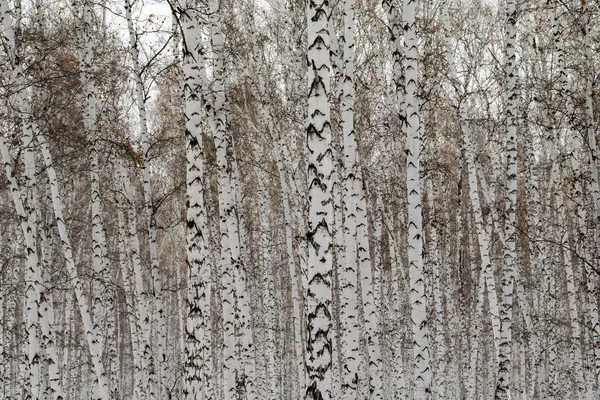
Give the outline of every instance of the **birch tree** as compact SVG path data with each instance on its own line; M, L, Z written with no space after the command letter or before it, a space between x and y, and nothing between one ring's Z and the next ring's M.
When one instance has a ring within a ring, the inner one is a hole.
M306 237L308 244L308 263L306 296L307 306L307 351L306 366L307 378L306 399L319 399L328 400L335 395L331 390L331 368L332 356L331 352L332 338L330 334L332 323L332 294L331 290L332 268L332 232L333 224L332 179L334 168L331 140L330 106L328 100L330 89L329 75L331 71L329 56L330 35L329 28L330 9L328 1L310 2L307 12L308 58L308 117L306 135L306 142L308 159L307 168L309 214L308 219L308 231Z
M186 45L183 55L183 91L185 101L187 152L187 243L188 249L187 260L189 273L187 302L188 310L186 325L186 381L184 391L187 399L212 399L211 357L210 276L211 267L208 246L208 225L204 195L205 186L202 129L202 94L203 84L202 77L204 65L204 53L199 15L190 2L187 10L181 14L181 24Z
M506 93L507 177L506 184L506 224L505 233L506 243L504 247L504 263L501 282L502 288L502 298L500 310L500 333L498 379L495 395L496 399L506 399L510 398L512 366L512 333L514 272L516 267L516 212L517 190L517 95L516 56L516 29L517 9L516 2L509 0L506 4L506 43L505 76L507 88Z
M410 285L410 296L413 342L413 366L414 388L413 395L415 399L428 399L430 394L431 376L427 307L424 272L422 206L420 171L421 135L420 128L419 101L417 96L418 80L418 55L416 25L416 3L411 0L405 0L403 11L405 30L405 55L404 68L406 83L405 123L403 129L406 135L407 172L408 242L408 254Z
M160 380L158 381L160 396L164 391L167 380L165 367L166 357L166 329L162 293L162 280L158 256L157 231L155 222L149 159L150 141L147 122L144 85L142 75L142 67L140 63L138 44L132 18L132 8L129 0L125 0L125 8L129 37L129 53L132 58L135 87L135 98L137 107L141 139L143 163L143 191L146 214L145 218L148 231L148 246L150 257L152 276L152 288L154 311L156 316L157 346L158 357L153 355L157 362L158 375Z

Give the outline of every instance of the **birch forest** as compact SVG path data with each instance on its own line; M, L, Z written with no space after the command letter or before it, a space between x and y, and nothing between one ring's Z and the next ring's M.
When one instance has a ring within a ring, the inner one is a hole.
M600 1L591 0L0 0L0 400L600 400L600 195L597 140L600 110Z

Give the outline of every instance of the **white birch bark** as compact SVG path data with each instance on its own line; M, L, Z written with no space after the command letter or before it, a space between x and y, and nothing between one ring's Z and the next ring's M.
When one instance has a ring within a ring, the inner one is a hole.
M445 341L443 302L441 287L440 260L440 245L438 237L438 232L439 218L436 214L435 199L435 190L433 187L432 179L428 179L427 184L429 215L431 220L430 237L428 245L432 272L431 279L433 301L433 305L435 313L435 335L434 346L435 352L433 357L435 365L433 370L432 391L433 398L444 398L446 386L445 355L446 348Z
M39 256L35 264L27 262L26 275L26 328L28 348L28 367L30 388L25 396L30 396L34 399L41 398L43 390L42 385L42 367L40 362L42 358L42 345L40 335L40 308L42 287L41 266ZM37 180L35 176L35 159L33 146L34 132L33 119L28 99L22 93L18 93L18 104L23 132L21 141L24 149L25 191L25 201L24 205L33 242L34 249L37 245L37 227L38 217ZM17 79L24 78L23 74L18 74Z
M212 376L210 294L211 262L208 246L209 237L207 216L204 195L205 184L202 133L202 105L201 100L203 84L204 54L199 15L190 7L181 16L181 22L186 45L183 56L183 92L185 102L187 153L187 245L188 281L187 303L188 311L185 328L186 334L185 347L186 351L184 395L189 399L212 399Z
M477 295L474 307L474 314L472 318L471 329L470 327L471 341L470 368L471 372L469 376L469 380L466 386L467 398L478 398L478 387L477 382L480 374L477 368L480 354L480 339L482 330L481 323L483 318L484 306L485 282L485 274L482 268L479 273L479 277L476 291Z
M35 170L35 161L33 145L34 135L34 128L23 69L17 43L15 28L15 23L12 18L10 7L7 0L1 0L0 5L0 13L8 58L10 62L12 75L9 80L15 87L16 91L11 100L20 120L20 126L22 131L21 138L23 149L25 189L22 205L26 217L30 237L24 232L27 248L25 277L26 281L25 308L25 330L27 341L27 369L24 382L25 397L36 399L42 395L42 373L40 361L42 357L40 338L38 333L39 327L38 316L39 312L41 288L41 274L37 249L37 200ZM16 9L17 19L16 24L20 24L20 12ZM8 162L8 157L4 162Z
M357 254L359 264L360 282L366 339L367 351L369 394L371 399L383 399L383 394L382 367L380 337L380 309L376 300L375 289L380 283L380 273L376 264L372 270L371 262L369 236L368 232L366 188L362 185L362 178L359 178L357 184L360 184L357 212L357 220L358 250Z
M134 296L133 281L131 269L131 248L129 243L125 218L123 209L126 205L126 198L121 192L115 195L115 205L117 209L118 231L118 249L120 269L123 285L125 297L125 302L124 307L129 325L131 345L132 347L132 361L133 367L132 380L133 400L141 400L144 398L142 394L142 361L141 363L142 352L140 349L140 336L138 319L139 315L136 311L136 307L134 303ZM121 187L124 178L122 173L123 169L122 163L119 160L116 170L116 177L117 187Z
M93 276L91 293L92 301L91 319L94 325L94 332L99 336L103 335L104 318L106 317L106 307L108 300L108 291L104 284L107 277L107 271L105 262L106 246L101 208L100 181L98 144L99 138L97 126L97 110L98 90L95 83L94 56L94 31L93 27L94 15L93 5L89 1L85 0L76 8L82 23L78 28L83 48L80 52L79 59L84 98L83 122L88 137L90 153L91 209L92 238L92 264ZM96 343L105 342L98 337Z
M70 387L72 387L71 383L72 371L68 369L69 363L69 359L70 349L69 345L71 334L70 328L72 319L73 293L67 293L64 295L63 302L64 306L62 310L61 331L63 349L61 366L62 364L64 373L61 376L62 385L65 389L65 394L70 396Z
M135 325L133 329L137 336L140 343L139 350L143 356L138 360L134 360L136 366L140 371L141 377L139 381L142 386L139 391L143 398L153 398L156 394L154 391L155 385L153 384L154 376L150 372L153 367L153 361L151 347L151 332L149 312L150 301L148 292L144 287L141 260L141 253L138 232L138 224L135 209L135 197L134 190L126 170L123 167L120 172L120 177L122 181L121 185L128 208L127 217L133 275L132 298L142 300L135 304L133 309Z
M417 97L418 79L418 42L416 28L416 5L414 0L405 0L403 13L405 29L405 61L404 66L406 81L406 105L405 109L406 121L404 128L407 138L406 150L407 154L408 244L408 253L410 284L410 297L413 338L413 373L414 383L413 392L414 400L424 400L430 397L431 375L428 322L423 253L423 237L422 204L420 173L420 157L421 147L419 105L419 101Z
M392 373L393 371L392 393L395 398L405 398L410 397L410 382L407 364L404 359L404 347L402 342L406 333L401 320L392 325L395 333L394 342L392 346ZM392 293L391 297L393 313L395 319L400 319L404 311L402 297L406 296L405 281L403 272L404 268L399 251L397 251L393 245L390 249L390 258L392 261L391 271L392 281L391 289Z
M510 398L512 367L512 326L513 314L512 310L513 300L514 276L517 262L516 255L516 223L517 189L517 94L516 57L516 27L517 9L515 0L507 0L506 7L507 22L506 27L506 57L505 61L506 91L506 130L507 140L506 144L507 162L506 197L506 219L504 255L504 266L501 279L502 289L502 298L500 310L500 319L501 323L499 348L498 379L495 396L496 400L504 400Z
M226 400L236 398L238 390L243 388L245 384L241 356L236 350L239 342L236 332L240 332L238 300L238 289L236 279L239 275L235 270L239 263L238 228L235 213L234 196L227 155L229 141L227 137L226 123L224 72L224 39L221 24L221 10L218 2L213 0L209 5L209 16L210 34L213 56L213 90L214 102L206 108L210 111L209 119L215 143L217 160L218 175L219 221L221 261L221 283L223 310L223 372L224 396Z
M44 353L44 357L43 361L48 372L47 373L46 385L43 389L42 399L50 399L55 400L64 399L64 395L58 368L58 358L54 328L54 313L51 293L49 289L51 287L50 272L52 256L52 239L50 235L50 231L46 224L39 232L43 266L42 276L43 288L40 297L40 327L42 348Z
M367 214L367 190L363 182L362 174L357 146L357 139L353 128L347 127L344 137L345 142L344 149L346 157L346 168L350 167L350 171L346 170L346 188L350 184L348 191L353 198L351 202L355 214L356 228L356 254L360 279L360 286L362 298L362 306L367 349L368 381L368 389L369 397L373 399L382 399L382 389L380 334L380 324L379 320L380 312L374 293L375 289L379 284L379 278L380 272L376 266L372 269L370 249ZM351 69L347 61L345 65L346 71L344 81L344 87L355 82L347 80ZM353 88L343 92L355 97ZM350 57L344 52L344 58ZM346 35L350 30L345 28Z
M244 213L242 206L242 193L240 171L238 167L236 152L232 134L227 134L227 160L231 168L230 179L233 192L233 207L231 211L232 221L230 225L233 240L232 242L236 296L238 303L238 316L239 326L238 333L241 350L241 363L244 373L240 380L243 385L243 389L248 400L253 400L257 397L255 384L256 374L256 358L254 344L254 338L249 297L246 266L248 259L245 245L245 241L248 235ZM223 107L223 112L227 111Z
M374 272L373 283L373 292L374 304L377 311L379 325L382 330L383 311L382 298L382 290L384 279L383 252L383 243L381 243L381 239L383 231L383 221L382 223L383 206L381 196L381 192L375 188L376 194L375 199L375 203L371 212L371 221L373 228L375 240L375 245L373 251ZM382 357L382 372L383 370L383 355ZM382 374L382 386L383 384L383 372ZM381 342L379 346L383 346Z
M306 144L308 153L308 199L309 209L307 238L308 244L308 263L306 296L307 306L307 347L306 364L307 378L306 399L317 399L328 400L335 396L331 389L332 338L329 333L332 326L332 294L331 290L332 274L332 239L333 219L332 176L334 172L329 101L331 64L329 58L329 50L330 38L329 23L330 10L328 1L309 2L307 13L308 54L308 119Z
M16 179L13 172L12 159L9 153L7 138L0 136L0 150L13 201L22 229L26 247L26 278L29 282L26 287L25 314L25 326L27 337L27 369L24 383L25 399L38 399L41 393L41 367L39 363L41 356L41 348L37 331L37 322L39 290L35 280L39 262L34 232L31 226L31 219L26 211Z
M494 347L497 354L499 350L500 332L500 324L498 304L494 274L489 252L489 236L486 234L481 207L478 190L474 152L473 145L471 142L469 124L465 119L461 118L461 123L466 150L469 187L469 195L474 215L482 267L481 270L485 277L485 284L487 287L487 292L494 339ZM494 207L491 203L489 207Z
M448 368L450 372L449 379L450 383L447 388L448 398L456 398L460 396L459 383L460 385L457 350L458 346L457 333L457 325L459 318L457 318L457 300L454 294L454 288L456 284L452 268L445 268L444 278L446 291L447 312L446 310L448 324L446 328L448 339ZM454 266L458 265L459 259L459 253L458 249L460 241L450 225L455 224L456 228L461 226L462 216L460 212L453 213L449 207L446 212L446 226L450 227L447 238L446 256L449 261L450 266ZM455 223L450 222L455 218ZM458 175L462 174L459 170Z
M381 273L376 263L372 268L371 262L369 236L368 230L366 189L361 184L359 195L357 211L358 256L364 321L367 350L367 360L368 366L367 371L369 387L368 385L368 392L371 399L383 399L382 365L380 335L381 330L380 317L380 309L375 293L380 283L380 279ZM359 182L362 182L362 178L359 178Z
M338 254L338 271L340 295L340 323L341 327L340 354L342 358L341 379L341 390L340 397L345 400L356 399L364 376L359 372L360 352L359 334L361 330L359 317L357 270L358 266L357 213L359 191L358 184L362 189L362 182L358 182L358 161L354 128L354 0L344 0L343 5L343 34L341 38L343 46L342 88L340 103L342 118L343 151L344 155L343 164L343 175L340 183L342 187L342 205L343 223L343 245L339 250L344 254Z
M403 65L403 54L404 56L403 42L401 36L403 35L402 18L402 10L398 10L394 1L388 0L382 0L382 6L386 14L388 22L390 35L389 38L392 52L393 62L392 79L394 83L394 92L395 98L392 107L400 117L400 122L405 120L404 108L405 95L404 97L405 87L405 81Z
M330 331L332 339L332 393L338 393L343 394L343 386L346 384L344 370L346 362L344 348L347 347L343 336L347 334L348 322L343 320L347 307L340 304L346 299L342 287L349 276L340 276L345 273L347 252L344 237L344 224L343 185L342 181L343 173L343 165L341 159L337 159L335 164L335 168L332 177L334 223L332 235L333 257L332 293L332 325ZM351 379L358 382L359 378L360 359L354 362L356 374ZM356 395L360 396L356 383L354 389ZM353 282L357 285L356 269ZM358 306L356 298L354 298L354 304ZM334 149L340 152L342 150ZM354 293L356 294L356 287Z
M540 261L541 257L546 257L538 253L542 251L542 244L537 242L541 236L540 212L541 208L539 190L538 175L535 163L535 158L532 140L532 133L527 122L527 113L522 120L523 131L527 133L524 136L524 150L525 154L524 158L527 172L526 179L526 187L529 195L527 202L530 212L527 213L527 220L529 228L528 234L530 239L529 245L530 257L529 255L530 268L533 282L532 287L538 289L538 293L544 288L535 284L542 276L543 265ZM528 367L529 381L529 386L526 388L525 395L532 399L538 386L538 382L540 351L540 340L539 329L537 329L537 314L539 311L539 302L537 298L537 293L532 293L533 305L531 312L526 321L530 337L530 354ZM528 301L524 294L523 299L519 298L519 302Z
M163 285L160 268L157 244L157 232L154 215L155 211L152 199L152 192L149 159L149 135L147 123L145 97L142 73L142 69L139 58L138 42L133 24L131 1L125 0L125 9L128 27L129 39L129 52L132 59L135 85L135 94L141 137L143 164L143 188L144 202L146 214L145 219L148 231L148 245L150 257L154 314L155 321L157 334L156 351L154 355L156 362L155 366L158 371L158 390L161 397L165 395L165 391L168 380L166 366L166 318L164 314Z

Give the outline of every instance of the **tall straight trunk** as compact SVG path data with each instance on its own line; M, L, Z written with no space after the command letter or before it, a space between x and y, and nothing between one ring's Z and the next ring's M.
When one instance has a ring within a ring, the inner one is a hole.
M94 330L99 336L104 334L103 330L104 320L107 314L106 307L109 300L107 295L108 291L104 284L107 280L106 245L101 208L99 157L98 149L99 139L97 124L97 112L98 90L95 83L94 54L94 30L93 26L95 15L92 4L87 0L83 0L76 11L80 13L81 21L80 34L83 41L79 59L84 98L83 120L89 144L90 159L92 246L92 264L93 276L91 293L92 301L91 319L94 325ZM100 343L99 337L95 340Z
M140 381L143 386L140 391L142 398L151 398L156 395L154 391L155 387L153 382L154 376L151 372L153 368L153 360L151 348L151 331L149 313L150 301L148 291L144 289L143 275L142 270L140 245L138 231L139 231L136 212L135 192L125 168L122 167L118 177L122 180L121 186L127 205L128 232L129 236L132 268L133 272L132 298L142 300L138 302L134 302L133 312L135 325L132 329L135 333L140 343L139 350L142 355L138 360L134 359L135 366L140 372ZM148 381L148 385L143 384Z
M410 379L406 379L407 370L403 355L404 351L404 346L402 343L405 333L401 323L392 324L394 336L393 342L391 347L392 369L392 395L396 398L402 399L408 396ZM404 266L400 261L400 253L395 250L394 246L390 246L390 259L392 260L391 271L391 297L392 309L394 320L399 319L403 311L402 302L401 298L406 295L405 286L402 280Z
M360 285L362 297L362 304L364 323L364 330L366 339L368 368L367 372L369 379L368 391L371 399L381 399L383 396L382 366L380 340L380 308L375 295L376 289L380 284L380 278L381 272L376 263L373 269L371 263L368 223L366 212L367 210L367 201L366 190L362 184L362 178L359 178L357 184L361 183L356 211L357 219L357 231L358 239L357 243L358 249L357 253L360 278Z
M368 383L368 391L370 399L382 399L382 389L380 334L380 326L379 322L380 312L374 293L375 289L379 284L380 271L376 266L372 270L367 215L367 202L366 189L363 180L354 127L354 38L354 14L353 5L348 7L349 0L346 4L345 21L345 35L343 99L342 103L344 144L345 182L346 203L347 216L354 214L355 232L351 229L354 239L351 243L356 249L356 261L359 272L362 303L358 305L363 311L364 329L367 347ZM349 224L344 220L345 226Z
M230 179L233 196L233 207L230 211L231 220L230 224L232 241L232 256L234 263L234 275L237 304L236 312L237 332L237 340L241 356L240 363L243 374L238 377L238 382L248 400L253 400L257 397L255 384L256 372L256 356L254 346L254 338L251 314L249 291L248 291L246 266L248 257L245 251L245 241L247 237L247 231L244 213L242 207L242 193L240 172L237 163L237 159L232 134L227 134L227 162L231 166Z
M458 212L454 213L449 206L446 211L446 215L445 226L449 227L446 239L446 257L449 262L449 268L444 268L444 276L447 307L447 325L446 329L448 338L448 368L451 373L449 377L450 384L447 389L447 397L452 398L458 398L460 394L459 386L460 382L459 377L459 371L457 350L458 346L457 333L457 326L459 318L457 318L457 300L453 288L457 286L454 270L460 261L460 242L459 237L456 233L462 222L462 213ZM463 167L459 167L456 175L461 176ZM460 192L461 181L459 178L458 183L458 192ZM453 203L457 200L453 199Z
M416 2L411 0L405 0L403 13L405 29L405 57L404 68L406 80L406 104L405 109L406 121L403 129L406 134L407 174L408 240L408 254L410 285L410 298L413 340L413 366L414 390L413 395L415 400L424 400L430 397L431 375L428 325L427 304L423 252L423 233L421 183L420 176L420 157L422 142L420 134L420 122L418 92L418 43L416 21Z
M36 277L38 269L38 256L35 239L28 215L26 211L14 173L12 165L12 159L9 153L7 138L0 136L0 150L15 208L20 221L26 248L26 278L29 282L26 289L25 314L25 318L27 338L27 370L24 383L25 399L36 399L40 396L41 384L41 367L39 363L41 356L41 349L37 329L37 323L39 290L35 280L29 280Z
M224 40L222 28L222 11L218 1L212 0L209 5L209 18L210 34L213 56L213 102L206 108L210 111L209 118L215 144L217 161L219 218L221 266L221 283L223 312L223 368L224 400L235 399L240 385L245 385L244 372L241 363L241 354L236 350L240 339L235 335L240 332L239 314L236 279L238 275L235 270L238 266L239 259L239 231L235 214L235 196L231 180L230 167L228 160L229 141L227 137L226 100L224 77Z
M474 215L480 254L481 260L481 270L484 275L487 288L487 293L491 318L495 352L498 353L500 337L500 322L495 280L489 252L490 248L489 241L489 236L486 232L481 207L478 190L475 160L475 154L470 136L471 135L468 121L462 117L461 123L467 158L468 177L469 187L469 195ZM491 203L489 207L494 207Z
M44 356L43 360L47 371L47 378L45 387L43 389L43 399L51 399L53 400L64 399L64 394L60 379L56 339L54 328L54 312L51 291L52 283L50 278L50 274L52 258L52 239L48 225L44 224L44 228L39 230L39 234L41 243L42 263L43 267L42 276L43 289L40 296L40 321L41 341L44 352Z
M332 339L330 332L332 325L332 292L331 288L333 263L332 254L333 207L332 186L332 177L334 170L329 102L331 65L329 57L329 47L330 41L329 22L330 10L328 1L309 2L307 13L308 54L308 121L306 135L309 203L307 239L308 243L308 263L306 295L307 309L307 353L306 357L307 385L305 398L329 400L337 394L331 392Z
M482 331L482 324L484 309L485 279L484 269L479 270L479 277L476 292L476 300L474 306L474 312L471 325L470 339L471 341L470 368L471 372L469 380L466 386L467 398L478 398L478 387L477 382L480 375L479 369L477 369L479 356L480 356L480 339Z
M40 398L42 394L42 367L40 362L42 358L41 339L39 335L39 324L41 296L42 291L41 262L38 256L37 264L27 263L25 279L26 279L26 325L29 380L30 387L26 396L30 396L34 399ZM24 149L23 153L25 176L25 201L24 205L33 242L34 247L37 246L38 231L37 227L38 219L38 208L36 171L33 142L34 138L34 128L29 101L23 93L19 93L18 108L19 108L22 127L22 135L21 142ZM17 78L25 78L22 74L18 74ZM24 84L24 80L17 83Z
M506 190L506 218L504 256L504 263L501 280L502 288L502 298L500 310L500 319L501 323L499 348L498 379L495 395L496 400L504 400L510 398L512 367L512 326L513 314L512 310L513 300L514 275L517 261L516 254L516 217L517 195L517 94L516 57L516 27L517 9L515 0L507 0L506 7L507 22L506 29L506 57L505 61L506 91L506 151L507 155Z
M13 22L8 1L2 0L0 4L0 13L8 58L12 69L12 74L10 82L15 87L16 91L11 100L20 120L21 138L23 149L25 188L24 199L21 203L29 233L24 233L27 247L25 276L26 282L25 305L25 330L27 342L27 370L24 383L25 397L37 399L41 395L42 373L40 361L42 356L40 338L38 333L39 327L38 319L40 302L41 286L41 274L37 250L37 201L35 169L35 160L33 143L34 137L34 125L28 93L25 80L24 69L20 62L21 58L16 35L21 29L15 29L15 24L20 24L20 12L16 9L17 21ZM4 143L8 153L8 144ZM9 158L3 161L8 162Z
M65 293L63 300L63 305L61 323L61 333L63 349L61 364L64 372L61 376L61 380L62 384L65 389L65 393L68 397L70 393L72 371L68 369L69 364L70 344L71 332L70 330L72 318L73 293Z
M405 78L403 66L404 50L401 36L403 31L402 20L402 10L397 9L393 1L389 0L382 0L382 6L386 12L389 27L388 27L390 35L389 38L392 51L393 62L392 77L394 84L394 90L395 98L393 102L393 109L398 111L401 122L405 119L404 109L405 93Z
M432 387L432 395L435 398L444 398L445 394L446 379L445 362L445 348L443 308L443 302L441 290L442 281L441 283L440 266L441 262L440 255L440 245L438 237L438 227L440 224L436 210L435 203L436 193L432 181L436 178L430 178L427 182L428 203L429 217L432 222L429 235L428 246L427 244L431 269L431 279L430 281L432 297L432 302L435 314L434 324L435 328L435 338L433 341L433 358L435 366L433 370Z
M332 339L332 393L339 393L343 394L344 377L344 373L343 369L346 368L346 360L344 354L345 347L344 337L348 323L348 321L343 321L347 307L341 303L345 301L345 294L342 288L348 276L343 277L346 264L347 251L346 250L344 237L343 194L343 185L341 181L343 174L343 166L340 158L338 159L332 177L334 220L334 224L332 234L332 246L334 250L333 259L332 292L332 324L330 332ZM355 387L356 394L360 396L359 389ZM360 366L355 364L357 374ZM358 381L358 376L355 376L351 379ZM357 285L356 275L353 281ZM341 149L335 149L341 153Z
M539 262L540 258L539 252L541 247L535 244L540 236L540 213L541 207L539 193L538 174L535 165L535 160L533 146L533 138L526 118L523 118L522 122L523 130L526 133L523 140L524 158L526 173L526 188L529 195L527 201L527 205L530 212L527 213L528 233L530 238L529 249L529 259L531 275L531 280L536 283L541 277L541 266ZM525 395L533 398L537 386L538 370L538 361L540 357L540 340L539 329L535 326L539 304L536 293L532 291L531 296L533 300L533 306L527 322L530 338L529 342L530 348L530 353L527 373L529 374L529 384L525 391ZM542 291L534 283L532 287L538 289L538 293ZM523 282L518 288L523 291ZM528 301L525 293L523 301ZM521 297L518 303L522 303ZM527 105L524 109L527 111Z
M115 195L115 207L117 210L118 232L118 249L119 261L125 299L124 307L129 325L130 338L132 350L131 358L133 370L132 373L132 392L134 400L140 400L143 398L142 393L142 372L140 343L141 345L140 334L138 327L139 322L137 319L138 315L135 311L133 281L131 269L131 249L127 232L125 217L123 210L126 205L126 199L120 192ZM119 160L116 172L116 177L117 185L122 185L123 179L122 173L123 169L122 164ZM125 389L120 392L125 394Z
M185 399L212 399L212 377L210 295L211 261L208 246L209 236L207 215L204 194L205 185L202 131L202 106L201 99L203 84L204 54L199 15L190 8L181 14L181 22L186 45L183 56L183 93L185 102L187 155L187 261L188 269L187 312L185 328L185 351L186 357L185 366L186 376L184 386Z
M364 377L359 369L360 355L359 335L361 328L359 324L358 288L357 275L358 262L357 245L357 211L359 191L362 187L362 182L358 182L358 162L354 124L354 0L344 0L343 5L344 22L342 39L343 45L343 68L341 102L343 146L343 173L341 178L342 192L343 234L343 245L338 249L345 254L338 254L340 299L340 307L341 343L340 352L343 362L341 370L341 399L356 399L360 386L364 385Z
M138 42L133 24L131 4L129 0L125 0L125 7L129 37L129 52L132 59L135 85L135 96L138 113L142 149L143 167L143 190L145 210L146 211L145 220L148 231L148 244L151 268L154 315L147 317L156 319L156 330L157 338L155 359L159 377L158 386L159 395L164 396L168 380L166 366L166 317L164 313L162 280L159 263L157 243L157 232L154 213L155 213L152 196L149 154L149 135L147 123L145 97L141 65L139 59ZM148 325L152 325L149 320Z
M357 251L362 299L362 304L367 351L368 392L371 399L383 399L383 392L382 367L380 337L380 308L375 295L376 289L380 284L381 271L376 263L372 269L371 260L367 214L367 199L366 190L362 184L359 167L359 178L357 184L359 188L358 204L356 210L357 219L358 251Z

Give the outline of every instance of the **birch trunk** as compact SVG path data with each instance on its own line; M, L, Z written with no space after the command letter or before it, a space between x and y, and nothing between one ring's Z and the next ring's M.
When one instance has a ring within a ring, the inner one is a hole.
M214 78L213 87L214 104L212 104L212 112L209 117L216 149L218 174L219 222L221 257L221 280L223 311L223 372L224 396L225 400L237 398L237 390L243 390L244 384L244 373L241 363L241 356L237 350L239 339L235 336L239 329L239 310L238 305L236 279L237 274L235 270L236 264L239 259L236 255L239 250L236 246L237 240L237 222L234 218L234 196L227 154L229 148L226 128L227 124L225 108L224 61L223 47L224 41L221 23L221 11L219 3L213 0L210 4L209 16L210 34L213 56L213 74Z
M205 186L201 112L202 108L201 100L203 84L204 54L199 15L190 8L180 16L186 45L183 56L183 93L185 102L187 153L187 242L188 288L187 301L188 311L185 328L186 336L185 347L186 351L184 395L190 400L200 398L208 400L213 398L212 387L212 378L210 294L211 265L208 246L209 235L204 193Z
M413 354L414 400L424 400L430 398L431 374L427 308L423 253L423 242L422 203L420 173L420 156L422 141L420 135L420 124L418 92L418 40L416 30L416 3L411 0L404 0L405 45L405 61L404 66L406 81L406 105L405 109L406 121L404 128L407 139L407 165L408 253L410 284L410 297L413 338Z
M308 262L306 298L307 304L307 349L306 364L307 378L306 399L316 399L329 400L335 395L331 390L332 339L330 332L332 325L332 242L333 217L332 176L334 172L329 102L331 65L329 58L329 21L330 11L328 1L309 2L307 13L308 54L308 119L306 144L308 153L308 199L309 209L307 238L308 244Z
M354 126L354 0L344 0L343 5L344 22L342 39L343 45L343 62L341 102L344 167L341 181L342 191L343 237L343 245L339 250L345 254L338 254L338 271L340 294L340 307L341 343L340 352L343 362L341 370L341 398L347 400L356 399L364 376L359 372L360 352L359 334L361 329L359 322L358 287L357 277L358 267L357 208L359 184L362 188L362 182L357 182L358 164Z
M141 362L142 352L139 347L141 343L140 338L138 314L134 302L134 294L133 281L131 269L131 247L128 238L125 217L123 211L126 201L124 194L118 192L115 196L115 205L117 209L118 225L118 242L119 262L125 297L124 309L127 314L127 320L129 324L130 337L132 349L132 362L133 366L132 381L132 388L133 400L143 400L142 389L142 366ZM123 178L123 167L119 161L117 168L116 175L117 185L122 186Z
M64 399L64 394L60 379L57 349L54 328L54 312L52 298L50 290L52 283L50 279L50 274L52 258L52 239L47 225L38 231L40 236L43 268L42 276L43 288L40 298L40 326L42 347L45 353L44 360L45 367L48 371L46 385L43 389L43 393L42 398L55 400Z
M107 291L104 285L107 272L105 263L106 245L104 235L104 226L101 211L100 180L98 146L99 138L97 126L97 104L98 90L95 83L94 59L94 35L93 22L95 17L93 7L88 1L84 0L76 11L80 13L81 21L80 34L83 41L83 48L79 55L79 59L84 98L84 106L83 117L84 125L88 138L90 153L91 208L92 238L92 264L93 276L91 293L92 303L91 317L94 325L94 331L99 336L94 340L98 343L104 343L102 329L106 315Z
M41 356L41 349L37 332L37 324L39 289L35 283L40 283L36 279L38 268L38 258L34 231L31 226L31 220L26 210L13 172L12 161L8 148L8 143L5 137L0 136L0 149L4 166L17 215L19 218L26 247L26 278L29 282L26 289L25 314L27 341L27 369L24 383L25 399L38 399L41 393L41 367L39 363Z
M504 255L504 266L501 279L502 289L502 298L500 310L500 339L499 348L498 379L495 396L497 400L510 399L512 368L512 330L513 314L512 310L513 300L514 277L516 265L516 217L517 195L517 94L516 57L516 27L517 9L515 0L507 0L506 7L507 22L506 29L506 48L505 73L507 85L506 92L506 130L507 140L506 144L507 162L506 197L506 219Z
M25 187L24 202L20 200L24 215L20 214L14 197L17 216L26 218L26 224L28 232L23 231L27 249L25 277L26 281L25 308L25 331L27 342L27 368L24 381L25 399L37 399L41 396L42 374L40 361L42 357L40 339L38 334L39 324L38 318L40 302L41 286L41 274L37 249L37 200L35 170L35 161L33 145L34 135L34 128L23 69L20 51L18 47L16 33L20 32L20 27L15 30L15 24L19 25L21 18L19 10L15 10L17 15L17 21L13 21L9 5L7 0L1 0L0 5L0 13L5 41L7 54L12 70L10 81L15 87L16 91L11 100L19 118L21 131L21 141L23 148ZM5 166L10 160L6 138L2 138L4 142L2 151L6 151ZM16 178L9 175L9 181ZM16 2L15 9L21 5ZM15 186L11 191L19 189Z
M151 347L151 332L149 312L150 301L148 292L144 287L142 271L140 243L139 241L137 216L135 210L135 193L127 172L123 167L120 173L122 189L128 208L127 217L133 275L132 295L134 299L142 299L134 307L133 311L135 316L134 319L136 325L133 330L138 337L139 343L139 350L143 356L138 360L134 360L136 366L140 371L140 382L143 386L139 389L143 399L148 398L152 399L156 394L154 391L155 385L153 381L155 376L150 372L153 368L153 361Z
M142 149L143 165L143 192L146 215L145 220L148 231L148 244L151 268L153 302L157 335L156 350L158 354L154 354L159 381L153 383L158 384L159 396L164 396L168 380L166 368L166 319L164 312L162 280L159 262L157 243L157 232L154 215L155 211L153 206L149 157L149 135L147 123L145 97L142 73L142 69L139 58L138 42L133 24L131 4L129 0L125 0L125 7L129 37L129 52L132 59L135 85L135 96L138 113ZM150 369L150 373L157 373ZM152 325L149 320L148 325Z

